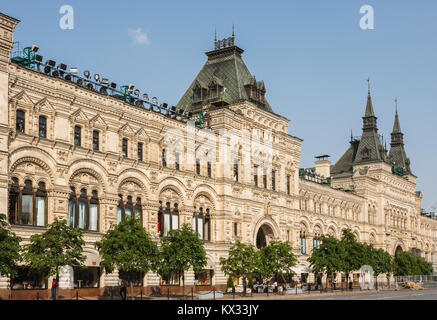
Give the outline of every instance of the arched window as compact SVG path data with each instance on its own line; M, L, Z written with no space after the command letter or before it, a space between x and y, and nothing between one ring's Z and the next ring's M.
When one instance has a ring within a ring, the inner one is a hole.
M199 238L206 241L210 241L210 212L208 207L205 212L205 214L202 207L200 207L198 211L195 208L193 215L192 226L194 231L195 231L199 234Z
M305 231L301 231L300 234L300 250L302 254L306 254L306 233Z
M25 112L21 110L17 110L16 113L16 130L19 132L24 133L25 131Z
M47 118L44 116L40 116L39 119L39 127L38 134L39 132L39 137L46 138L47 136Z
M167 236L170 230L175 230L179 228L179 216L178 205L176 202L172 210L170 202L167 202L164 209L162 207L162 203L160 200L160 208L158 214L158 231L160 236Z
M123 220L127 217L131 217L133 216L138 219L142 220L142 213L141 198L137 196L135 204L134 202L133 204L133 198L130 194L126 197L126 201L123 200L123 197L120 193L119 197L119 201L117 209L117 223L121 222Z
M73 228L79 228L84 230L93 231L98 231L99 203L98 194L96 190L93 190L89 196L86 188L82 188L78 194L76 193L76 189L72 186L69 200L68 217L68 225Z
M38 186L34 188L31 180L26 180L24 184L24 188L20 190L18 178L13 177L12 182L9 187L9 220L11 224L21 225L44 226L46 218L47 196L46 187L44 182L39 182Z

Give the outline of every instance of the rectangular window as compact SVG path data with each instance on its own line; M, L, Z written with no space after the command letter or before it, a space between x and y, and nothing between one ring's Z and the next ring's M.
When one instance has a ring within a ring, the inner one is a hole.
M173 273L165 275L162 276L161 281L161 285L165 285L169 286L174 285L179 285L180 283L180 274L177 272L173 272Z
M97 231L98 210L98 204L95 204L91 203L89 207L89 230L93 231Z
M98 267L89 267L83 268L75 267L73 268L74 272L74 279L73 283L75 289L82 288L99 288L100 284L100 268Z
M47 136L47 118L43 116L40 116L39 119L39 137L44 138L48 137Z
M290 175L287 175L286 180L286 184L287 194L290 195Z
M253 168L254 172L253 174L254 180L254 184L257 188L258 186L258 166L256 165L255 164Z
M31 195L22 195L22 211L21 224L26 225L32 224L31 218L32 214L32 200L33 196Z
M25 131L25 112L21 110L17 110L16 113L16 130L19 132L24 133Z
M306 239L303 237L301 237L300 240L301 249L301 253L304 254L306 253Z
M45 197L36 197L35 200L35 205L36 225L39 226L43 226L45 225L44 220L45 222Z
M122 156L124 157L128 157L128 140L125 138L123 138L122 141Z
M263 172L263 187L266 188L267 188L267 171L264 167Z
M12 276L10 285L12 290L21 290L42 289L47 289L47 281L40 274L33 272L27 267L18 267L17 276Z
M211 178L212 174L211 163L209 160L207 163L207 174L208 178Z
M235 222L234 225L234 236L238 236L238 223Z
M234 159L233 169L233 173L234 181L238 182L238 160L236 159Z
M68 209L68 225L72 228L76 227L75 226L75 215L76 201L72 200L69 200Z
M99 131L94 130L93 133L93 150L98 151L99 149Z
M129 287L132 282L132 286L137 287L142 287L143 285L144 274L141 272L125 272L119 271L119 278L125 280L127 283Z
M276 171L274 170L273 169L271 174L272 174L271 180L272 186L272 190L276 190Z
M200 175L200 159L196 159L196 174L199 175Z
M211 279L212 279L213 274L213 270L204 270L198 273L195 273L195 285L211 285L212 283Z
M87 204L87 203L83 201L79 201L79 218L78 227L81 229L85 229L86 210Z
M79 146L81 146L81 127L79 126L75 126L74 129L74 145Z
M138 143L137 153L137 157L138 161L143 161L143 143Z
M180 157L179 153L176 152L175 155L175 168L176 170L180 170Z
M166 149L162 149L162 166L165 167L167 166L166 151Z

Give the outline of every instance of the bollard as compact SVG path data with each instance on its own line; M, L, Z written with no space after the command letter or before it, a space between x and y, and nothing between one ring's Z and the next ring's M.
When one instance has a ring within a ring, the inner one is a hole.
M76 300L79 300L78 289L76 292Z
M269 287L267 283L267 296L269 296Z
M213 300L215 300L215 285L213 288Z
M312 293L311 292L311 285L308 285L308 294Z
M235 299L235 287L232 288L233 295L233 299Z
M167 294L168 300L170 300L169 287L168 289L168 293Z
M192 300L194 300L194 289L192 286L191 290L192 296Z
M113 300L113 288L111 285L111 300Z

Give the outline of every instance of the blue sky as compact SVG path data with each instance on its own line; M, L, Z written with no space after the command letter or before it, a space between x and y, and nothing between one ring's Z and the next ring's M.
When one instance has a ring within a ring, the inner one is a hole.
M372 95L380 133L389 138L394 118L394 98L398 97L398 108L408 156L410 157L412 170L418 177L417 189L424 193L423 207L428 209L437 204L436 170L437 150L437 134L435 128L437 116L437 43L435 36L437 29L437 2L433 0L411 1L389 0L380 1L356 0L260 1L256 0L186 1L26 1L15 0L2 3L0 11L21 20L15 32L15 39L26 45L38 44L44 57L99 74L119 84L134 83L137 87L171 105L176 104L206 60L204 52L212 49L215 27L219 38L229 37L235 23L236 43L245 50L243 57L250 71L260 80L264 80L269 101L275 111L291 120L288 132L303 139L301 166L313 166L314 155L324 153L330 154L334 163L347 148L351 128L355 134L360 136L367 92L367 77L371 78ZM374 7L375 30L362 30L359 26L362 5L370 5ZM59 27L60 14L59 10L62 5L71 5L74 10L74 30L64 30ZM141 37L135 42L134 34Z

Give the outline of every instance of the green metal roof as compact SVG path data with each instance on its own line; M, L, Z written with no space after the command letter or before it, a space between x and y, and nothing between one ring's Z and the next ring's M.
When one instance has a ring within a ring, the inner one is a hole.
M199 104L193 106L193 89L197 81L205 89L213 80L225 89L222 94L217 100L228 104L246 100L251 101L244 86L255 83L257 90L265 90L264 82L257 82L254 76L250 73L241 56L244 51L236 45L216 49L212 51L206 52L208 59L200 71L177 104L176 107L185 111L191 111L198 108ZM274 112L265 98L263 104L258 104L260 108L270 112ZM208 104L208 101L202 100L203 105Z

